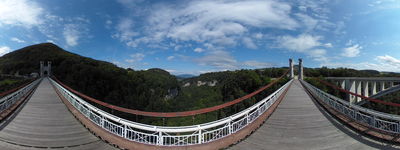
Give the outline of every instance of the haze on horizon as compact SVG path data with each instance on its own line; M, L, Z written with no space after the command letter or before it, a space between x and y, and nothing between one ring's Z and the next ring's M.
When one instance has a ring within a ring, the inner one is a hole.
M166 1L156 0L152 1L138 0L99 0L95 1L81 0L60 1L46 0L0 0L0 56L17 49L31 45L46 42L54 43L69 51L92 58L111 62L121 67L135 69L162 68L174 74L198 74L213 71L287 66L288 58L303 58L305 67L345 67L357 69L372 69L383 71L400 72L400 20L400 1L392 0L353 0L349 1L341 0L300 0L295 2L286 0L250 0L246 1L230 0L190 0L180 1L176 0Z

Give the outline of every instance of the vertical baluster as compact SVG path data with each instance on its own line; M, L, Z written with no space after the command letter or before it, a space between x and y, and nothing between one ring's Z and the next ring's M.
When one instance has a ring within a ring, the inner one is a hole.
M245 127L248 123L249 125L249 116L247 112L246 115L246 122Z
M197 144L199 144L203 143L202 136L202 132L199 124L198 126L198 135L199 143Z
M123 136L126 140L127 136L127 127L125 123L123 126L124 127L123 130Z
M232 118L230 117L229 116L230 120L228 124L229 126L228 128L229 132L228 130L228 135L232 134Z

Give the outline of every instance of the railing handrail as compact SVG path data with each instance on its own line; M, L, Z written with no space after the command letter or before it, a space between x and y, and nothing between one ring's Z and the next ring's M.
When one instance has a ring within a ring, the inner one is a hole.
M5 97L0 98L0 113L1 113L5 110L11 107L12 106L24 96L36 85L41 82L39 81L42 79L38 78L40 79L33 80L30 82L24 85L24 87L20 88L19 86L17 90L12 92L13 93L8 93L8 95L3 96Z
M85 99L95 103L111 109L135 115L147 116L154 117L181 117L192 116L206 113L211 112L225 108L241 102L252 97L257 94L272 86L282 79L285 75L286 76L289 70L287 70L283 75L276 79L272 82L249 94L241 97L237 99L218 105L206 108L199 109L195 110L179 112L151 112L132 109L125 108L107 103L93 98L77 91L66 85L60 81L55 77L53 79L69 91Z
M370 101L383 104L386 105L398 107L400 107L400 104L399 103L387 102L377 99L369 97L364 96L347 90L341 88L325 81L321 80L317 78L316 78L318 81L324 84L340 91L348 94L353 95L357 97L359 97L368 101Z
M146 130L157 131L152 129L174 129L179 128L196 129L200 126L201 127L209 127L206 125L211 124L213 124L213 127L216 126L215 122L223 122L227 120L233 119L237 119L238 118L247 112L251 111L259 105L266 100L270 98L280 91L282 88L287 86L289 82L282 86L282 87L259 102L242 111L225 118L224 118L210 122L196 125L184 126L174 126L176 127L170 126L159 126L151 125L135 122L121 118L100 109L92 105L73 93L69 91L65 88L61 86L62 90L67 92L68 93L75 99L94 111L107 117L116 122L127 124L137 127L141 129ZM52 83L57 83L58 85L57 81ZM147 126L144 129L143 126ZM55 81L53 80L51 79L51 81ZM184 131L179 131L182 132Z
M21 89L25 87L31 83L35 81L36 80L32 80L22 85L15 88L11 89L7 91L5 91L1 93L0 94L0 98L5 96L9 94L19 90L20 89Z
M200 144L208 141L203 138L217 139L221 138L221 135L215 135L216 137L211 138L205 135L218 130L219 131L230 132L222 136L227 136L238 131L249 124L256 119L268 109L288 87L292 81L291 80L274 92L259 102L248 108L231 116L211 122L196 125L186 126L177 126L173 127L149 125L135 122L118 117L95 107L78 96L68 90L54 80L50 79L51 82L54 86L62 95L65 98L82 114L97 125L112 133L131 140L148 144L153 144L146 141L140 141L144 138L155 137L159 140L165 138L176 138L180 139L189 137L196 138L196 140L201 140L197 143L193 143L193 141L188 141L184 144L174 143L176 144L164 144L163 140L159 141L154 145L187 145ZM139 136L143 134L144 137L136 138L127 136L128 132L133 133ZM174 133L178 135L169 135L166 133ZM112 126L111 130L107 125ZM228 128L229 126L229 131L224 131ZM151 133L143 133L143 131L149 132ZM188 135L188 132L193 133ZM120 130L116 130L114 129L122 129ZM102 123L107 122L109 123Z
M310 92L321 99L324 103L328 105L335 110L353 119L358 122L371 127L388 132L396 133L400 133L400 116L398 115L381 112L370 109L355 105L353 105L349 102L332 95L323 91L304 81L301 81ZM366 121L363 117L366 117L370 119L370 121ZM375 122L379 121L380 125ZM350 110L354 113L349 113ZM396 128L390 126L396 126Z

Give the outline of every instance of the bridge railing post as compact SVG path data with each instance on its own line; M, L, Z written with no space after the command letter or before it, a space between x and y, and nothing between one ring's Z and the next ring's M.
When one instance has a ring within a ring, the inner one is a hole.
M127 127L125 123L124 125L123 136L126 140L127 138Z
M372 123L373 127L376 127L376 123L375 116L370 117L372 118Z
M232 117L229 117L229 121L230 120L228 125L230 126L228 128L229 132L228 130L229 134L228 132L229 135L232 134L232 120L233 122Z
M249 113L247 111L246 118L246 125L250 124L249 123L250 118L249 117Z
M164 145L163 142L163 135L161 131L159 131L158 134L158 145Z
M102 128L104 128L104 116L101 116L101 120L100 123Z
M202 132L199 124L198 129L198 144L202 144L203 143Z
M397 133L400 133L400 128L399 130L400 124L400 122L398 122L397 125Z

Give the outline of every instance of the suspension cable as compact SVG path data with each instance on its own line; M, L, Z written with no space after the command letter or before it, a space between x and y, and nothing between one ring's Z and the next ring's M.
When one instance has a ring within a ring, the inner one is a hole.
M321 80L317 78L316 78L318 81L324 84L340 91L345 93L353 95L357 97L359 97L366 100L374 102L379 103L386 105L398 107L400 107L400 104L399 103L387 102L381 100L368 97L355 93L351 92L341 88L326 81Z
M125 108L114 105L95 99L77 91L68 86L64 84L55 77L53 76L52 78L66 89L80 97L100 105L111 109L131 114L136 115L155 117L181 117L192 116L206 113L211 112L228 107L241 102L252 97L257 94L272 86L282 79L284 77L285 77L289 70L284 73L284 74L267 85L247 95L241 97L232 101L222 104L206 108L199 109L195 110L179 112L152 112L137 110Z

